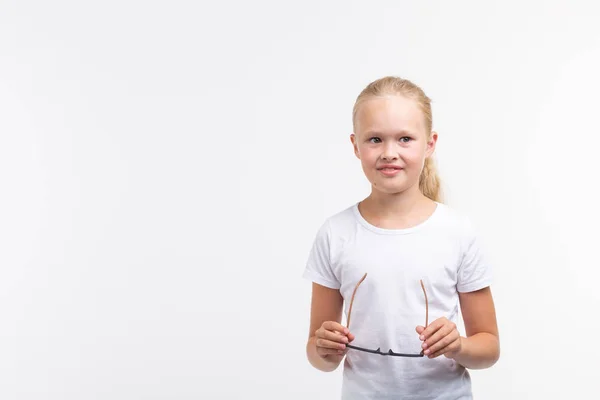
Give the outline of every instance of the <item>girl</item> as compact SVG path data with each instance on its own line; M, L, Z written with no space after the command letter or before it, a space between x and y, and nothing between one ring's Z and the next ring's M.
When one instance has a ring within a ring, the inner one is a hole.
M344 359L342 399L472 399L469 370L491 367L499 359L499 340L493 298L490 290L491 268L485 258L475 231L467 218L441 202L439 181L432 159L438 136L433 130L430 100L420 88L408 80L395 77L385 77L369 84L358 96L353 111L353 133L351 139L355 153L372 188L369 196L327 219L318 231L303 276L313 282L309 337L307 345L307 357L312 366L323 371L334 371ZM465 326L466 336L461 336L456 326L459 309ZM342 310L346 315L346 326L341 324Z

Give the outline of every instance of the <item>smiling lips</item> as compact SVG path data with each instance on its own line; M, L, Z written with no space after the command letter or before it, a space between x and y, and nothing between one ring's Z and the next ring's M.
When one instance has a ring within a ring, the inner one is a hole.
M378 168L378 171L382 173L383 175L388 176L394 176L398 174L402 169L400 166L387 164Z

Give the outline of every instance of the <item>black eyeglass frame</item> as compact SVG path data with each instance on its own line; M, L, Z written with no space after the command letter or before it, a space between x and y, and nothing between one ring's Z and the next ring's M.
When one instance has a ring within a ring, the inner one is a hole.
M380 348L378 348L375 350L357 346L349 344L345 344L347 348L365 352L370 353L377 354L383 356L411 357L424 357L424 350L422 350L418 353L397 353L389 349L388 352L382 352ZM350 324L351 313L355 296L358 288L367 276L366 272L356 285L353 292L350 303L347 320L347 327L349 330ZM426 314L425 329L428 325L428 299L426 291L422 279L420 282L425 298Z

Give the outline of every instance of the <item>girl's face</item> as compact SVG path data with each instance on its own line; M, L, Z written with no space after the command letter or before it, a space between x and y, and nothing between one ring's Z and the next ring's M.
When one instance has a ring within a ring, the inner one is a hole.
M437 139L437 135L434 131L429 135L426 128L424 115L416 102L400 95L392 95L383 97L376 97L368 99L361 104L356 116L356 131L351 136L355 154L360 159L364 173L374 189L387 194L395 194L403 192L418 185L420 175L426 158L433 153Z

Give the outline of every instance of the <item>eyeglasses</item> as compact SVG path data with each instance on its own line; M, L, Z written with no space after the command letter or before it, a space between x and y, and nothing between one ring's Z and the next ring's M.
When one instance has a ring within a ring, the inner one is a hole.
M424 357L424 350L422 350L418 353L397 353L389 349L388 352L382 352L380 348L377 348L376 350L360 347L354 345L346 344L346 347L352 349L370 353L377 354L384 356L412 357ZM347 328L349 329L350 326L351 314L355 296L358 288L367 276L366 272L363 277L359 281L356 285L353 292L350 303L347 320ZM426 291L422 280L420 280L421 287L423 291L425 298L425 327L429 326L428 325L428 300Z

